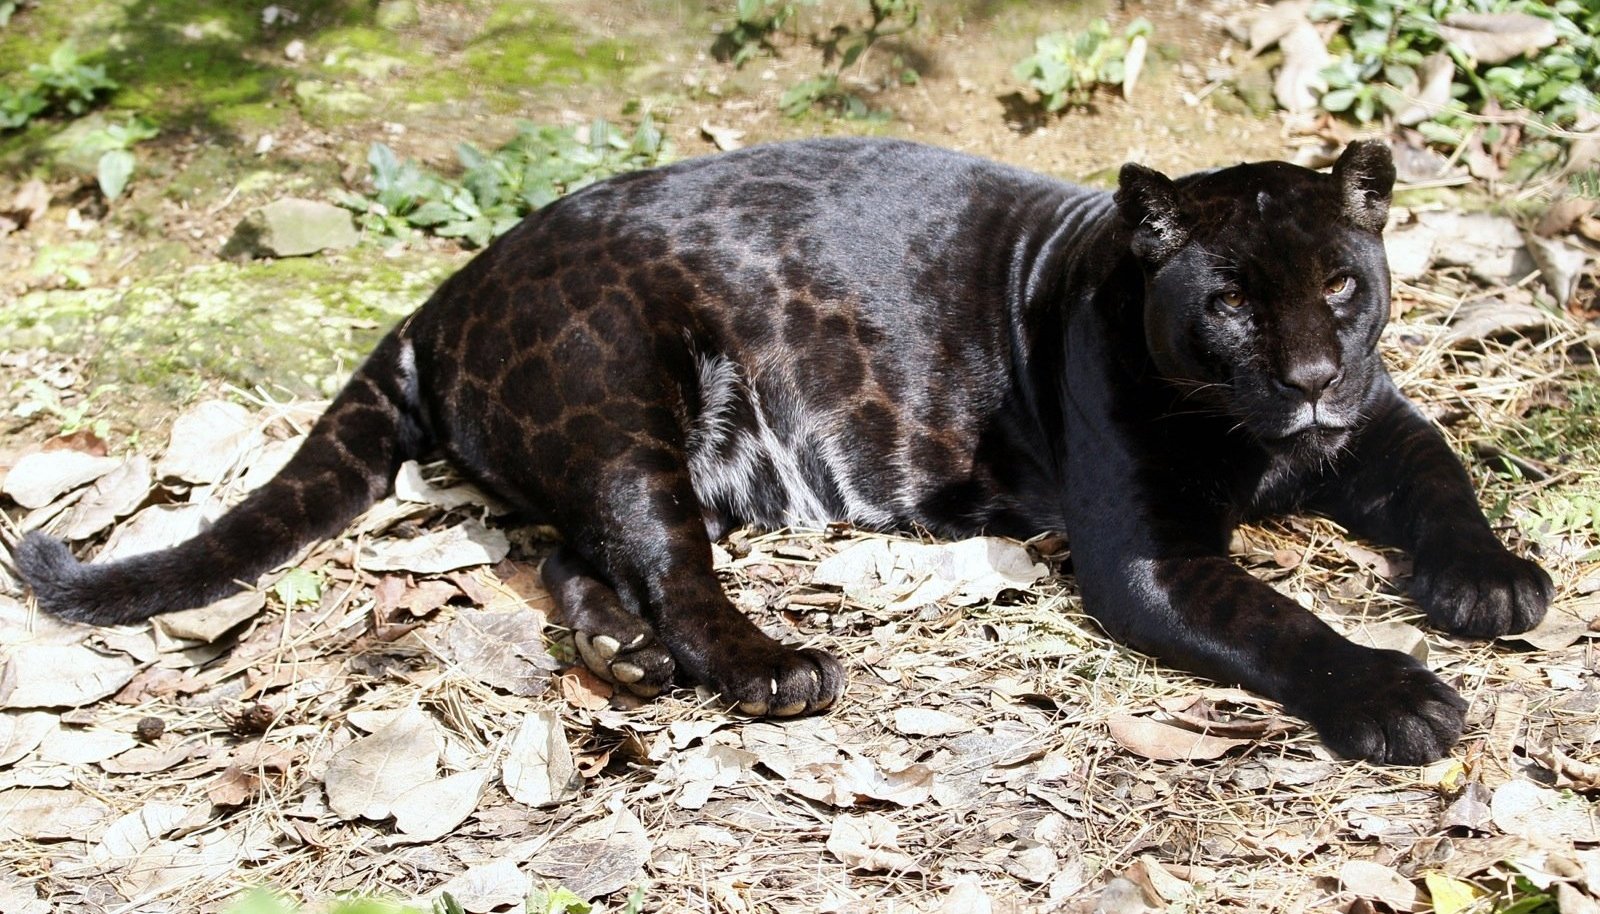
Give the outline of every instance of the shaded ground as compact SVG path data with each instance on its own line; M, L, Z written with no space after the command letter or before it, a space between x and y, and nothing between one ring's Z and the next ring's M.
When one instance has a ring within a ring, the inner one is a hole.
M1329 760L1304 727L1262 700L1179 676L1109 642L1083 617L1056 543L1034 544L1046 577L968 608L817 579L818 562L869 537L737 534L719 560L732 595L774 633L840 654L852 678L847 702L825 718L774 725L736 721L684 691L638 708L580 673L557 677L537 631L548 599L533 581L546 545L517 531L491 566L439 571L375 560L387 550L477 522L485 510L422 495L383 504L245 605L171 629L102 632L55 626L0 589L0 643L9 662L0 690L0 909L215 911L245 882L275 885L316 900L350 888L423 898L444 885L485 911L541 883L565 885L616 911L642 886L647 911L986 910L1344 910L1359 896L1398 910L1435 910L1455 879L1484 911L1522 894L1596 893L1593 747L1600 734L1589 621L1600 613L1600 403L1594 323L1539 306L1537 276L1489 270L1487 251L1429 258L1401 284L1385 350L1400 379L1457 442L1507 538L1542 557L1557 579L1566 628L1529 643L1479 645L1416 633L1403 560L1351 546L1324 521L1248 530L1235 545L1242 562L1352 635L1419 649L1473 701L1468 737L1449 762L1426 769L1379 769ZM384 30L364 3L325 3L269 26L258 8L131 2L29 7L0 33L3 58L26 64L70 35L124 84L105 119L139 108L160 122L126 198L107 209L46 141L59 122L0 138L0 202L27 176L46 177L55 200L42 217L0 243L0 382L11 395L0 438L0 473L65 431L67 449L160 457L180 408L215 395L250 405L234 436L210 439L215 475L148 487L137 501L168 513L227 501L296 434L379 333L470 255L449 241L373 239L340 255L235 265L216 256L242 214L273 198L360 188L371 141L447 170L457 141L493 146L516 121L625 120L646 106L683 156L713 152L701 124L744 131L744 142L847 131L914 137L1090 182L1131 158L1171 170L1294 154L1276 120L1247 112L1252 90L1211 84L1231 4L1128 9L1154 19L1158 49L1131 103L1104 95L1093 112L1019 122L1010 68L1041 31L1083 22L1096 11L999 2L932 3L919 32L873 50L844 83L886 116L866 122L778 113L782 90L818 69L817 52L795 40L737 70L707 55L718 16L686 2L419 3L417 22ZM331 771L375 758L430 759L422 773L383 769L388 784L414 778L419 794L356 801ZM81 489L7 511L6 528L63 530L93 495ZM1464 198L1410 193L1394 234L1413 239ZM570 742L576 780L529 761L517 734L544 726L541 746ZM837 4L806 11L806 29L823 29ZM921 74L915 86L887 78L909 64ZM418 837L460 812L447 836ZM147 717L164 730L135 741Z

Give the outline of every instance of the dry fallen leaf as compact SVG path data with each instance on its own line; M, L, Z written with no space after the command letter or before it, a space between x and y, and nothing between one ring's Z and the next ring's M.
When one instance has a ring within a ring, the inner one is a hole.
M905 540L876 538L860 542L818 563L813 575L814 582L841 587L849 598L869 605L912 607L941 602L963 607L992 600L1006 589L1026 589L1045 575L1049 569L1033 560L1025 548L1013 541L992 537L980 537L949 544L924 544Z
M828 851L852 869L896 873L921 873L923 868L900 847L900 828L892 819L874 812L856 816L840 816L833 820L833 830L828 833Z
M1446 108L1452 97L1451 90L1455 73L1455 63L1448 53L1442 51L1431 54L1423 60L1421 67L1420 86L1411 104L1396 115L1396 121L1403 125L1410 126L1427 120Z
M131 680L137 670L136 663L124 656L109 656L80 645L24 644L13 650L0 677L0 707L13 708L72 707L88 704L115 693Z
M468 520L458 525L429 532L411 539L384 539L368 542L362 547L359 557L360 566L367 571L408 571L418 574L437 574L477 565L491 565L503 559L509 550L509 543L504 532L496 528L490 528L475 520Z
M26 839L37 840L81 839L112 814L110 807L103 802L70 789L20 787L0 792L0 840Z
M176 803L150 802L116 819L88 850L88 862L101 867L113 866L137 856L181 825L197 816L200 822L205 820L205 812L199 808Z
M74 450L56 450L27 455L17 462L5 477L0 489L22 507L32 509L39 508L49 504L62 494L99 479L122 465L121 459L94 455Z
M940 710L909 707L896 708L894 715L894 729L901 734L913 736L941 736L970 731L975 728L975 724L961 717Z
M545 806L562 802L575 794L578 786L573 755L556 711L546 709L527 713L512 738L503 762L502 779L507 792L518 802L531 806Z
M609 818L587 824L548 845L527 862L528 869L556 881L587 901L639 883L642 868L650 856L652 845L645 828L636 816L626 808L617 808Z
M259 434L252 414L245 407L227 401L213 400L199 403L187 410L174 422L168 448L154 468L159 479L180 479L190 483L209 484L219 483Z
M1284 59L1274 79L1274 96L1282 108L1292 113L1300 113L1315 110L1319 92L1325 89L1327 84L1321 73L1333 63L1321 35L1308 20L1301 19L1278 41Z
M1489 806L1494 824L1505 833L1532 840L1593 843L1600 840L1600 822L1596 818L1591 803L1580 797L1545 788L1524 780L1512 780L1500 785L1495 791Z
M81 765L98 763L133 748L137 743L130 733L114 730L61 727L46 735L36 750L36 756L43 760L60 764Z
M258 614L265 605L266 599L265 593L258 591L244 591L221 599L202 607L157 616L152 621L153 627L169 639L209 643L215 641L228 631Z
M501 858L472 866L440 885L431 897L436 903L447 893L465 910L474 914L483 914L504 906L524 903L532 886L530 878L520 871L515 860Z
M328 807L342 818L384 819L390 816L392 802L408 790L434 779L442 742L436 726L430 718L416 706L410 706L369 736L358 738L334 755L329 764L325 779Z
M715 145L719 151L732 151L743 147L742 139L745 134L744 131L724 126L714 125L707 121L702 121L699 127L701 133Z
M466 677L523 697L540 694L548 688L551 671L559 668L559 663L546 652L543 632L546 620L541 612L527 610L497 613L474 609L462 609L441 629L420 634L423 642Z
M396 797L391 803L398 830L404 834L407 841L425 842L435 840L453 831L475 810L489 779L488 770L468 770L418 785Z
M672 755L658 772L657 780L668 785L676 785L679 789L674 801L677 806L686 809L700 809L704 806L715 789L733 786L741 781L757 761L757 755L744 750L721 744L710 746L701 746Z
M1217 758L1234 748L1249 744L1249 740L1223 738L1173 726L1149 718L1117 713L1107 720L1112 737L1125 748L1145 758L1160 760L1200 760Z
M1363 620L1346 634L1352 642L1373 648L1398 651L1409 655L1426 664L1429 654L1429 646L1424 632L1416 626L1398 620L1380 621Z
M1512 640L1524 642L1544 651L1552 651L1567 647L1584 638L1599 635L1592 627L1600 617L1600 594L1594 594L1552 606L1538 626L1528 632L1502 636L1502 640Z
M132 513L147 499L152 487L152 470L150 460L141 454L124 461L117 467L98 479L68 515L63 534L66 539L75 541L88 538L110 526L117 520Z
M1340 868L1339 875L1340 884L1343 889L1361 898L1381 902L1397 912L1408 912L1416 910L1421 903L1421 896L1416 887L1391 867L1367 861L1352 860L1347 862Z
M911 806L924 802L931 796L936 776L932 768L918 762L886 771L864 756L851 754L848 759L800 766L785 782L787 788L803 796L838 807L850 807L865 799L883 800L902 806Z
M1524 13L1479 13L1460 12L1449 15L1437 29L1439 37L1460 48L1480 64L1499 64L1554 44L1557 39L1555 26L1549 19Z
M0 768L9 766L31 753L45 737L55 731L58 725L56 715L43 712L26 712L22 713L0 713Z
M101 563L167 548L194 537L208 524L223 513L223 506L214 502L203 504L156 505L141 510L127 521L114 528L106 543L95 557L95 561Z

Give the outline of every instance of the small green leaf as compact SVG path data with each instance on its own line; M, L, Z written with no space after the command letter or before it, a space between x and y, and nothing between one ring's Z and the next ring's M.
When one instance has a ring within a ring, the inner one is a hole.
M1345 88L1330 91L1321 96L1320 105L1327 111L1336 113L1348 110L1356 99L1357 93L1354 89Z
M136 160L132 152L125 149L113 149L102 154L98 161L97 172L97 180L101 191L107 200L114 200L122 194L134 170Z
M272 590L282 604L288 609L299 605L316 603L321 599L322 587L321 578L314 573L301 568L293 568L273 585Z

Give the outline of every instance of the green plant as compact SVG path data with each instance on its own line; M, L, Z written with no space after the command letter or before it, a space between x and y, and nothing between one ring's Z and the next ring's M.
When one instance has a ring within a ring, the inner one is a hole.
M136 158L132 150L134 144L158 135L157 127L145 119L135 116L122 125L111 124L91 132L82 140L84 145L100 151L97 163L96 174L98 186L107 200L114 200L122 194L136 166Z
M1034 53L1018 62L1013 73L1040 94L1039 102L1047 112L1056 113L1070 106L1085 106L1100 85L1116 85L1123 82L1128 51L1136 38L1150 36L1153 27L1146 19L1138 18L1131 22L1120 35L1114 34L1106 19L1096 19L1084 30L1076 32L1054 32L1039 36L1035 41Z
M799 4L795 2L774 2L770 0L738 0L733 24L718 33L711 50L716 59L732 63L738 68L759 53L776 53L771 38L796 16ZM813 4L817 0L805 0Z
M369 197L344 194L338 202L358 213L366 229L396 236L415 229L444 237L455 237L472 246L482 246L517 223L523 216L563 195L602 178L625 171L652 166L670 158L670 147L647 113L630 138L602 119L581 128L523 124L514 138L489 154L463 143L456 149L463 171L458 181L447 180L399 158L386 144L374 143L368 154L374 193Z
M27 72L32 81L19 88L0 86L0 130L22 128L34 117L46 113L62 111L74 116L81 115L93 105L101 93L116 89L119 85L108 77L102 64L90 66L80 63L76 50L69 42L56 47L45 64L31 64Z
M1411 107L1422 90L1424 63L1435 55L1448 55L1450 83L1449 100L1429 110L1417 128L1433 142L1461 143L1467 121L1459 115L1517 108L1534 116L1536 121L1559 126L1571 125L1580 112L1600 107L1594 89L1600 82L1600 0L1317 0L1310 12L1312 19L1338 21L1340 33L1329 43L1334 63L1322 72L1328 86L1320 101L1321 108L1367 121ZM1486 64L1474 59L1460 36L1452 40L1449 24L1453 16L1464 14L1520 14L1548 22L1551 41L1498 63Z
M797 83L784 92L780 100L780 109L789 117L798 117L815 107L826 107L847 118L858 119L872 117L872 111L861 97L844 89L840 79L845 69L862 64L871 48L881 40L911 31L920 22L921 6L917 0L868 0L869 23L859 28L842 23L835 24L819 43L823 51L825 69L813 77ZM898 57L894 66L896 80L904 84L914 84L919 76Z

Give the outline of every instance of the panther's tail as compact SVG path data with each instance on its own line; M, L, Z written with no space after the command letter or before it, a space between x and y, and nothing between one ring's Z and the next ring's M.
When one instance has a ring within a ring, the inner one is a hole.
M303 545L336 533L374 501L386 495L402 461L419 456L427 444L418 398L414 354L401 329L388 334L314 426L306 441L277 475L195 537L172 548L102 564L80 564L60 541L36 532L25 535L15 550L16 567L43 610L68 619L98 624L131 623L160 613L201 606L254 583L259 576L294 555Z

